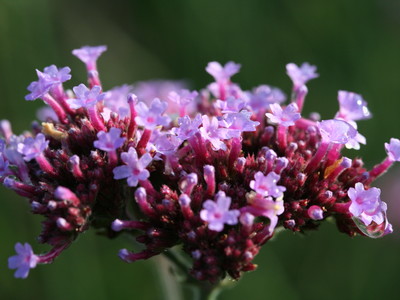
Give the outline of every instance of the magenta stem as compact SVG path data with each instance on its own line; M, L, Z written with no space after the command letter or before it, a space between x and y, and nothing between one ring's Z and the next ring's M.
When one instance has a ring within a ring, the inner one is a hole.
M323 141L313 157L308 164L304 172L304 173L308 173L308 174L315 170L321 162L323 158L327 152L328 148L330 144L328 143L323 143Z
M316 126L316 122L308 119L300 118L300 119L296 121L296 127L300 129L304 129L304 130L311 126Z
M57 174L54 168L47 159L42 152L41 154L36 157L36 160L40 167L42 171L49 174L53 176L57 175Z
M236 161L240 154L242 147L241 139L239 138L233 138L229 155L228 163L231 168L234 166L234 162Z
M179 113L180 111L179 115L180 113L180 117L184 117L186 114L186 107L187 106L183 105L181 107L180 105Z
M98 111L97 105L93 105L95 106L87 107L87 110L89 117L91 123L94 128L99 131L107 131L107 129L104 124L104 122L100 115Z
M328 152L327 155L327 159L326 166L330 166L331 165L338 159L340 155L340 151L343 146L342 144L333 144L331 148Z
M327 178L327 180L331 182L335 181L340 174L346 169L348 168L344 167L341 163L340 165L336 167L334 171L331 172Z
M51 89L51 94L58 102L64 109L68 114L75 114L75 110L70 108L70 107L66 101L67 97L66 98L65 93L62 84L58 84Z
M384 161L377 165L370 171L369 170L370 180L372 179L372 180L380 176L384 173L392 166L393 162L388 156Z
M115 150L113 151L108 152L109 166L110 168L114 168L117 164L118 160L117 152Z
M220 94L219 96L221 97L218 97L222 100L225 100L226 99L226 95L225 84L222 82L218 82L219 90Z
M279 125L278 124L277 137L277 143L280 150L283 151L286 149L287 145L287 127Z
M42 100L50 106L56 114L59 119L61 123L66 124L68 123L68 121L66 113L64 109L51 95L47 93L43 96Z
M60 253L64 251L71 243L69 242L66 243L60 246L56 246L51 250L47 253L42 255L37 256L39 257L39 263L42 264L46 264L51 263L54 259L60 255Z
M138 151L143 151L140 149L145 149L151 137L152 132L153 131L149 129L145 129L141 137L141 138L138 143L137 146Z
M135 107L134 99L130 98L128 99L128 103L130 110L130 121L127 134L127 138L128 140L134 137L135 134L137 129L137 125L135 119L137 115L137 113Z
M304 103L305 98L308 92L308 90L306 86L304 85L299 87L294 90L294 96L296 103L298 107L299 112L301 113Z
M90 89L91 89L95 86L100 86L101 88L101 84L98 72L96 69L96 65L93 70L89 70L89 67L88 70L88 81Z

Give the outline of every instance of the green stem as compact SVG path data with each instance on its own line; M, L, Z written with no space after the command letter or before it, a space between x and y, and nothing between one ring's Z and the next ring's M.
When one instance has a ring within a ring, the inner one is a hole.
M226 288L232 285L233 281L227 278L216 284L211 284L207 282L197 280L190 276L189 273L190 264L181 256L177 253L176 249L169 249L159 256L157 262L157 266L163 286L164 296L164 300L181 300L185 299L202 300L217 300L220 293ZM191 293L187 293L190 289ZM184 294L187 297L183 297Z

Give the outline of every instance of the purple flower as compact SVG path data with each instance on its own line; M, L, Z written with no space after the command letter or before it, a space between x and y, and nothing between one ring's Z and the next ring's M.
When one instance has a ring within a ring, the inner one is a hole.
M172 128L171 132L177 135L177 137L183 141L188 139L194 135L198 132L199 132L199 127L202 123L203 122L202 118L200 114L197 114L195 118L191 119L189 116L185 116L178 119L178 123L179 127L176 127Z
M89 46L85 46L79 49L73 49L72 54L79 58L79 59L87 65L88 70L95 70L96 68L96 62L99 57L103 52L107 50L107 46L95 46L93 47Z
M176 149L181 145L182 141L179 137L178 137L169 133L155 131L152 132L154 133L158 132L154 141L153 142L153 146L155 151L162 154L167 155L175 154Z
M381 192L379 188L375 188L373 187L367 190L364 189L364 185L359 182L355 184L355 188L350 188L348 191L348 195L351 201L349 212L355 217L359 218L364 224L368 226L373 221L378 225L385 221L385 214L387 207L385 202L381 201L380 196Z
M345 121L332 119L317 123L320 133L322 137L322 141L326 143L345 144L357 137L357 131L352 125Z
M70 76L71 69L68 67L66 67L58 69L55 65L52 65L44 68L44 73L50 76L51 79L54 80L55 83L62 83L71 79L71 74Z
M210 141L210 142L215 150L226 150L226 146L225 143L220 139L228 139L228 130L224 128L219 128L219 126L218 121L216 117L212 117L210 122L210 118L205 115L201 117L203 121L202 124L204 125L200 129L201 136L206 140Z
M54 121L59 121L57 114L54 111L51 107L47 106L37 109L36 116L40 121L46 122L50 119Z
M298 108L296 103L292 103L287 106L283 109L282 108L279 104L275 103L271 104L270 103L270 107L271 113L266 113L266 115L272 123L278 124L282 126L286 127L294 125L297 120L301 117L300 113L298 112Z
M245 106L245 101L241 99L239 99L232 97L228 97L228 99L226 100L216 100L215 104L215 108L216 107L220 109L222 113L236 113L241 111Z
M293 63L290 63L286 65L287 74L291 79L294 84L295 88L297 88L303 85L309 81L310 80L318 77L320 75L316 73L316 66L311 65L307 63L303 63L300 67Z
M354 121L367 119L371 118L371 114L367 106L367 102L363 99L361 95L352 92L344 91L338 91L338 99L340 107L337 117L341 118L347 121Z
M385 143L385 148L387 153L390 160L395 161L400 161L400 140L395 138L391 138L390 141L390 143Z
M137 186L139 180L145 180L149 177L150 173L146 168L152 160L151 154L146 153L138 159L137 151L131 146L128 151L121 154L121 159L126 165L116 167L113 171L114 175L114 179L118 179L127 178L128 185L132 187Z
M26 139L22 142L24 143L19 143L17 147L18 152L21 153L24 157L24 161L29 161L38 156L41 155L44 150L48 147L49 141L46 141L45 137L42 133L38 133L35 138L30 137L24 138Z
M121 129L112 127L107 133L103 131L98 132L97 134L98 140L94 141L94 146L99 149L107 152L114 151L119 148L123 145L126 139L125 137L120 137L121 133Z
M254 190L259 194L265 197L267 196L271 196L276 198L281 197L286 190L285 186L281 186L277 185L277 183L280 179L280 175L277 174L273 172L271 172L266 176L261 172L260 171L255 174L254 178L255 179L250 182L250 187Z
M135 107L137 112L138 116L135 117L135 120L139 126L143 126L147 129L153 130L157 126L168 126L170 122L170 118L167 116L162 116L166 109L168 105L167 103L156 98L152 102L150 108L143 102L137 103Z
M118 114L121 119L130 116L130 111L129 106L127 100L129 95L132 91L134 87L127 85L121 85L123 86L116 87L106 92L105 91L104 102L104 106L109 109L113 112L118 113Z
M15 245L15 250L17 253L17 255L13 256L8 259L8 267L11 269L17 269L14 275L17 278L27 278L30 269L35 268L39 261L39 257L33 253L31 246L26 242L23 246L20 242Z
M73 88L73 90L76 96L76 99L68 99L66 100L70 107L74 109L78 109L83 107L86 108L90 108L95 106L98 101L102 101L104 99L105 95L104 93L101 93L101 87L99 86L94 86L90 91L84 84L80 84L80 85Z
M222 66L220 63L216 62L211 62L207 64L206 70L208 73L214 77L215 81L220 82L225 82L230 80L230 77L239 72L239 71L241 67L242 66L231 61Z
M215 199L217 201L208 200L203 203L203 210L200 211L200 217L203 221L208 222L208 229L215 231L220 232L224 229L224 224L233 225L237 224L240 213L238 209L229 210L231 202L231 198L226 196L225 192L220 191L216 194Z
M247 92L247 95L249 99L248 103L252 110L256 112L260 111L264 111L269 108L270 104L276 103L280 104L286 100L286 96L280 89L268 86L269 85L261 85L253 90L253 93Z
M247 111L242 111L239 113L231 113L225 116L225 118L219 123L224 127L228 129L227 136L229 138L236 137L234 138L239 138L242 132L249 132L256 131L256 127L260 124L259 122L250 120L252 113Z
M51 88L57 81L54 80L50 75L43 73L38 70L36 70L38 77L38 81L35 81L30 84L27 88L31 93L25 96L25 100L31 101L36 99L41 98L47 93L48 93Z
M196 91L192 91L192 92L186 89L183 89L178 93L174 91L171 91L168 95L168 100L177 104L180 106L185 106L189 104L198 96L198 92Z

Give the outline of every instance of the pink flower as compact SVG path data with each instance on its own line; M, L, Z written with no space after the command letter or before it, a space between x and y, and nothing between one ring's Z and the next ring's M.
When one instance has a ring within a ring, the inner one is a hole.
M36 267L36 266L39 261L39 257L33 253L31 245L26 242L23 246L20 242L15 245L15 250L17 253L17 255L13 256L8 259L8 267L11 269L17 269L14 275L17 278L27 278L30 270Z
M219 232L223 230L225 224L232 225L236 225L238 222L238 218L240 214L239 210L235 209L229 210L231 203L231 198L226 196L225 192L219 191L215 197L215 201L211 200L208 200L203 203L203 210L200 211L200 216L202 220L208 223L208 229Z

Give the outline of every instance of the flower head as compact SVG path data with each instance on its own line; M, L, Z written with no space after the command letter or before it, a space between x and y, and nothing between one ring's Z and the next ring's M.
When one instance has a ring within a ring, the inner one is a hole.
M226 196L225 192L219 191L216 195L215 201L211 200L206 200L203 205L203 210L200 211L200 216L202 220L208 223L208 229L219 232L223 230L225 224L232 225L236 225L238 222L238 218L240 213L237 209L230 210L231 198Z
M17 269L14 275L17 278L25 278L29 275L29 270L35 268L39 261L39 257L33 253L31 246L26 242L23 246L20 242L15 245L15 250L17 253L17 255L13 256L8 259L8 267L11 269Z
M55 114L43 113L43 124L33 123L31 134L15 135L8 121L0 121L0 181L4 186L29 199L31 212L44 216L39 242L52 246L48 252L36 257L28 244L16 246L17 255L10 259L10 267L17 269L16 277L25 277L37 263L50 263L82 233L94 227L112 239L121 229L129 231L144 248L137 253L123 248L118 255L127 262L150 258L177 245L193 260L188 272L194 279L215 283L228 275L237 280L244 272L256 269L253 260L261 248L281 228L300 233L316 229L325 218L334 218L340 230L351 236L359 234L371 237L380 237L391 232L392 228L386 217L386 204L380 200L380 191L370 184L400 158L400 141L394 138L386 146L388 157L367 172L360 158L350 159L340 154L343 146L357 148L366 139L357 132L356 121L368 117L367 105L358 94L339 92L340 110L335 119L317 123L315 118L299 117L307 92L306 82L317 76L314 66L289 64L287 68L294 85L291 105L281 106L286 97L279 89L263 85L246 92L230 78L240 70L240 65L231 62L223 66L213 61L206 69L216 80L199 92L186 90L184 82L168 81L154 81L116 88L103 93L95 62L106 47L84 47L73 52L87 64L89 88L82 84L65 93L62 83L70 78L70 68L48 67L38 74L39 79L30 85L27 100L42 98Z

